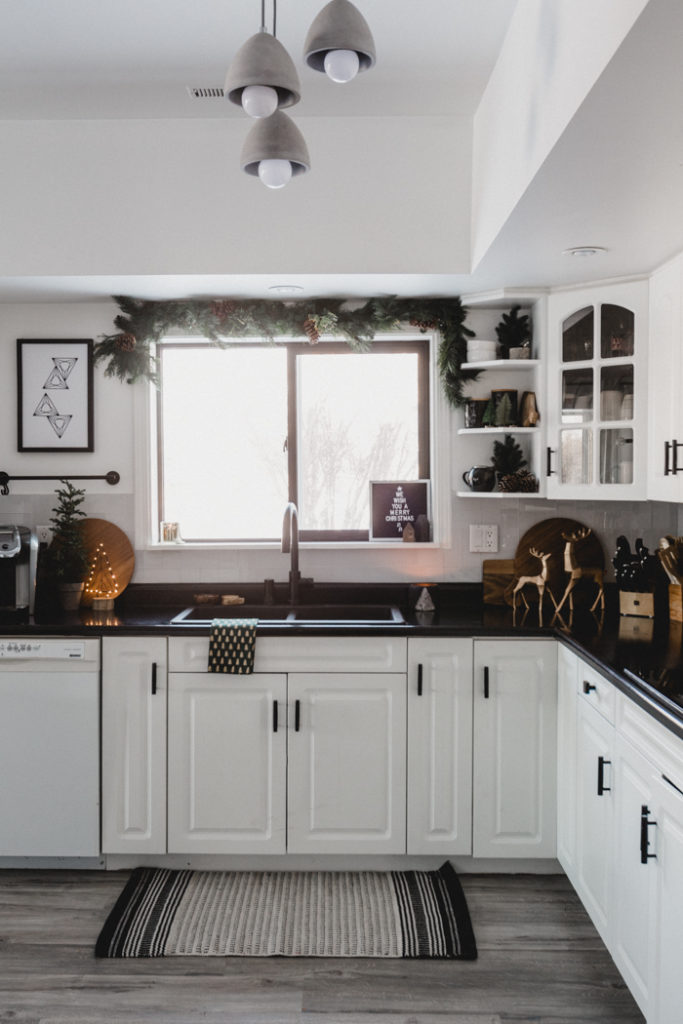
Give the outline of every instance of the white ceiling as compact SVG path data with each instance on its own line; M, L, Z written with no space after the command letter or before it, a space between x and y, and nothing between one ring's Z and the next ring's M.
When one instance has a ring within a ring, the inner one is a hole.
M187 86L223 87L227 67L240 45L260 28L261 0L2 0L0 7L0 118L89 118L216 117L239 116L239 109L222 99L195 100L188 97ZM491 71L517 0L356 0L371 29L377 46L377 65L368 73L341 89L304 65L302 51L307 30L326 0L279 0L277 7L277 35L294 60L301 79L302 97L296 116L473 114ZM266 0L266 25L272 29L273 0Z
M683 1L652 0L525 194L486 257L472 275L330 276L174 278L37 278L0 280L0 301L92 299L121 292L156 298L209 294L267 295L269 287L284 280L304 286L305 294L446 294L483 291L508 285L527 289L648 272L683 246ZM203 117L240 116L226 100L190 100L186 86L221 86L232 54L259 26L260 0L0 0L0 119ZM501 44L517 0L355 0L373 29L379 55L375 69L341 88L303 66L301 48L308 26L325 0L278 0L278 36L295 59L303 84L298 116L473 115ZM592 260L573 260L560 254L566 247L589 244L605 246L608 252Z

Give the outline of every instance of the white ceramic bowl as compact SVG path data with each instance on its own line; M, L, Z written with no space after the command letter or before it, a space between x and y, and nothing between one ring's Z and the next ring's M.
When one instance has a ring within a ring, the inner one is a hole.
M497 358L498 345L496 341L474 339L467 342L467 355L468 361L482 361L493 360Z

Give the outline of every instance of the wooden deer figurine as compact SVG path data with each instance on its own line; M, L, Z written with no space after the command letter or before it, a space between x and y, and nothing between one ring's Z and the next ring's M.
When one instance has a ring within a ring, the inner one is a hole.
M529 553L541 561L542 568L540 574L533 576L520 576L515 584L512 595L513 613L513 625L515 621L517 601L516 594L519 593L527 612L529 609L529 605L523 592L523 588L530 584L537 587L539 596L539 625L542 626L542 612L544 596L549 575L548 562L551 557L551 553L542 553L531 547ZM551 590L547 590L556 609L558 608Z
M580 566L577 562L574 549L576 544L590 535L591 528L585 527L570 534L561 533L565 541L564 556L564 570L570 574L565 591L560 601L556 606L556 617L560 613L565 602L569 599L570 614L573 614L573 591L577 583L582 579L594 582L598 588L598 592L590 611L593 612L599 603L601 611L605 608L604 588L604 569L596 567L590 567Z

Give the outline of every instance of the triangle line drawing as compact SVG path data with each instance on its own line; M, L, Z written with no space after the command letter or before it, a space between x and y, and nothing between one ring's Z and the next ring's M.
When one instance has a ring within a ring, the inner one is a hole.
M35 416L43 416L48 417L58 415L58 410L48 395L44 394L40 400L33 414Z
M43 386L44 389L68 389L65 377L56 365L51 371Z
M62 377L65 383L78 361L78 357L52 357L52 360Z
M67 429L72 418L71 414L63 415L57 414L48 416L48 420L58 437L61 438Z

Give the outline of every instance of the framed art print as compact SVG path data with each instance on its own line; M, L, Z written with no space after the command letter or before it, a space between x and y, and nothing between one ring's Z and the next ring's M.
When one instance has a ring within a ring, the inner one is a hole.
M92 339L78 340L48 340L18 339L17 344L18 421L18 452L93 451L93 343Z
M409 481L370 481L370 503L371 517L370 540L402 540L404 525L408 523L414 525L419 515L430 517L430 480L413 480Z

